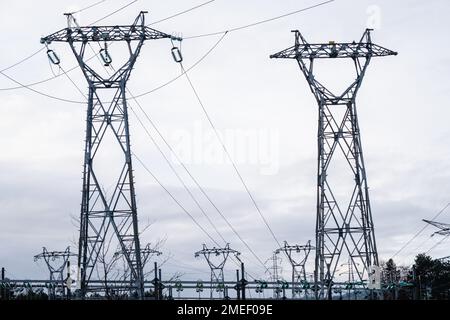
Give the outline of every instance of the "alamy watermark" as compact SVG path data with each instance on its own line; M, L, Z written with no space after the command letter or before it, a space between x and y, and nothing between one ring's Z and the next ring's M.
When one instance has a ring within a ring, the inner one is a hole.
M178 130L172 133L170 140L174 142L173 147L174 151L178 157L184 164L207 165L221 165L230 164L227 154L222 145L222 142L236 166L237 165L249 165L258 167L260 174L267 175L273 175L278 173L279 167L279 145L280 139L278 131L270 128L261 128L255 129L247 128L218 130L219 140L214 130L206 127L200 122L194 122L192 130ZM176 157L172 155L172 161L177 162Z

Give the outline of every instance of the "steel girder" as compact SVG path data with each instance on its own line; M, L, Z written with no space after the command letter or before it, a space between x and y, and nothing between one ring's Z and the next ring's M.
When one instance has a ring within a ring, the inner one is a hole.
M317 205L316 228L316 253L315 268L316 298L324 298L326 294L331 300L333 282L341 255L346 254L352 262L356 280L363 281L368 277L368 269L370 265L378 265L378 260L370 202L355 100L371 58L393 55L397 53L372 43L370 29L367 29L359 42L339 43L309 44L299 31L295 31L295 46L272 55L270 58L295 59L304 75L319 106L318 139ZM324 59L349 58L353 60L357 78L342 93L336 94L329 90L316 79L313 70L315 59ZM329 176L329 165L337 160L335 156L339 151L343 154L351 179L346 182L351 189L348 202L338 200L334 193L337 185Z

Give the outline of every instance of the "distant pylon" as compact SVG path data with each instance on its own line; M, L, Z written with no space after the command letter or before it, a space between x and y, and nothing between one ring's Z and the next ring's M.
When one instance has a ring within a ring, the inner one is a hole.
M292 269L291 280L292 278L292 295L293 299L296 295L296 293L300 288L300 284L303 283L305 288L305 297L307 297L307 285L306 287L307 280L305 264L306 264L310 251L315 248L310 244L311 241L309 240L306 245L289 245L285 240L284 246L276 250L275 253L278 254L282 252L287 256L291 265Z
M50 300L51 299L55 298L58 287L61 292L64 296L64 290L65 286L64 282L65 278L64 274L64 270L71 256L75 256L77 255L70 252L70 247L68 247L63 251L48 251L44 246L41 253L34 256L34 261L44 260L49 271L49 284L48 288Z
M195 257L203 256L207 262L210 268L211 274L211 290L210 295L211 299L213 298L214 294L213 295L214 290L218 293L219 297L224 297L225 293L224 282L224 267L230 255L231 254L237 257L241 254L238 251L231 249L229 244L222 248L215 248L217 247L209 248L203 243L203 249L199 251L195 252Z
M317 207L316 226L316 257L315 266L316 298L332 297L333 280L340 260L349 257L359 280L367 279L370 265L379 265L370 203L355 100L371 58L398 54L371 42L371 29L367 29L359 42L337 43L333 41L326 43L308 43L299 31L295 31L295 42L294 46L272 55L270 57L296 60L310 87L319 106L318 137ZM356 79L341 93L335 94L317 80L313 72L314 62L319 59L347 59L352 59L356 73ZM329 170L332 163L334 167L341 160L334 155L341 152L343 156L341 163L348 167L347 177L343 177L345 170L340 169ZM337 186L346 186L351 190L344 200L340 199L336 193Z

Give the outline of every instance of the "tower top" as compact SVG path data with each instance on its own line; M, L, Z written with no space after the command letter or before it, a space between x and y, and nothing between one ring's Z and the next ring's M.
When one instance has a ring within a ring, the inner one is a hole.
M292 30L295 34L295 45L270 56L270 58L301 59L307 59L342 58L364 58L397 55L397 52L393 51L372 43L371 38L371 29L366 29L359 42L346 42L338 43L330 40L328 43L308 43L298 30Z
M52 42L80 42L85 43L89 42L112 41L136 41L151 40L167 38L180 41L182 40L181 38L167 34L151 28L145 25L145 12L142 10L135 20L133 24L129 25L99 26L78 26L77 24L73 25L71 21L75 20L71 13L66 14L68 21L68 27L40 39L42 44L49 44Z

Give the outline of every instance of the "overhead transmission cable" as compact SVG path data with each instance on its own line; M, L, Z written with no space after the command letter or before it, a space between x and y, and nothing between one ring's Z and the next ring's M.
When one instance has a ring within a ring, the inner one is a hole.
M40 49L26 57L7 67L1 70L0 71L3 72L13 68L16 66L21 64L25 62L38 54L44 50L46 48L40 48ZM106 1L107 0L103 0L89 6L79 10L75 12L73 12L74 14L77 13L88 10L89 9L101 3Z
M24 84L3 72L5 70L7 70L29 59L45 49L45 47L31 55L25 58L11 66L5 69L0 71L0 73L11 81L15 83L21 87L29 90L35 93L45 97L63 102L78 104L84 104L85 102L78 101L59 97L39 91L39 90L34 89L29 86ZM95 24L121 11L128 7L134 3L139 0L134 0L114 11L90 24L91 25Z
M204 6L216 1L217 0L210 0L190 8L177 13L162 19L156 21L149 24L147 24L147 26L151 26L159 23L173 18L184 14L197 9Z
M134 152L133 155L143 167L153 178L165 191L174 201L191 219L210 240L218 246L220 246L220 245L203 227L197 220L175 197L162 183L156 176L143 162ZM70 81L83 96L83 97L87 98L75 82L71 79L69 75L66 74ZM222 239L225 241L223 237Z
M273 231L258 205L248 186L234 161L229 152L206 108L196 89L191 80L189 76L186 72L183 66L182 62L180 62L181 67L184 74L205 116L213 130L215 135L228 159L232 165L238 177L255 208L259 215L275 241L280 248L281 244Z
M136 104L167 147L171 153L196 185L205 197L225 221L232 231L247 248L250 252L258 261L262 265L264 269L267 269L260 258L230 223L222 212L212 200L203 188L195 178L170 145L156 125L151 119L148 114L128 88L128 91L132 99ZM130 108L144 130L165 160L178 179L202 212L212 226L225 243L227 242L201 206L195 198L176 170L166 156L137 114L133 108ZM219 43L222 40L226 33L219 39Z
M209 33L207 33L191 36L184 37L184 39L192 39L212 36L221 34L225 32L232 32L252 27L262 24L280 19L306 11L325 5L335 1L336 0L328 0L311 6L300 9L281 15L266 19L262 20L249 24L244 25L237 27L231 28L226 30Z
M169 166L197 206L225 244L227 242L205 211L183 180L152 136L143 123L133 108L130 105L130 108L147 134L159 151ZM197 185L217 210L217 207L207 195L203 189L194 178L183 163L180 160L167 141L145 111L137 99L133 95L127 87L128 92L134 101L145 115L159 135L171 151L177 158L180 163L196 183ZM219 212L228 224L256 258L260 262L264 269L267 269L262 261L235 230L220 211ZM88 99L76 84L66 73L66 75L70 81L82 95L84 98ZM194 217L193 221L199 226L201 225L199 224ZM164 190L169 190L160 184L158 180L156 181L162 186ZM213 241L216 245L221 246L214 239ZM251 274L247 273L251 278L256 279ZM115 71L115 70L111 63L110 67ZM207 232L207 235L211 240L212 238ZM107 73L109 74L108 69L104 67ZM73 23L77 24L76 20L74 19ZM174 200L175 200L173 195L169 194ZM90 49L95 52L91 45ZM187 210L183 207L180 207L185 211ZM179 200L175 202L179 205ZM193 218L192 214L188 215ZM149 171L147 167L145 171ZM222 37L219 42L224 38ZM151 175L155 178L154 174Z
M186 166L181 160L173 149L162 134L156 125L151 119L146 111L142 107L134 97L132 97L137 104L140 110L145 116L154 129L167 147L171 153L189 176L198 188L208 201L214 208L216 210L232 231L250 252L263 267L265 269L267 269L262 261L259 257L255 252L236 230L223 213L216 205L208 194L204 189ZM152 141L156 146L176 175L185 187L186 189L187 187L181 179L170 162L165 155L143 123L139 118L135 111L132 109L133 112L138 119L138 121L144 129ZM226 242L222 235L219 234L222 239L226 244ZM193 201L197 203L197 199ZM190 194L192 193L188 191Z
M83 12L92 8L99 5L100 4L105 2L108 0L103 0L99 1L95 3L78 10L76 11L70 13L72 14L77 14Z
M297 10L283 15L260 21L254 23L239 27L230 29L228 32L231 32L258 25L282 18L287 16L306 11L325 4L335 1L336 0L332 0L323 2L316 5ZM136 95L134 96L138 98L147 95L164 87L174 82L179 79L183 75L181 74L176 77L157 87L151 90ZM65 102L72 103L84 104L84 102L70 100L57 97L53 96L49 94L41 94L50 98L58 100ZM217 32L205 34L184 38L185 39L189 39L209 36L221 34L227 32L226 30L221 32ZM27 60L36 55L45 49L41 48L39 51L17 63L3 70L7 70ZM185 70L188 71L195 67L199 63L215 48L213 46L202 58L189 68ZM20 87L26 89L30 89L26 85L19 82L15 82ZM98 20L97 22L107 18L113 14L112 13ZM136 0L121 8L123 9L128 6L133 4ZM45 80L35 84L46 82L52 79ZM188 12L191 10L186 10L184 11ZM116 9L115 13L119 11ZM1 70L0 73L4 75Z
M51 99L73 104L85 104L85 101L73 100L59 97L49 94L40 91L26 85L5 74L0 70L0 74L4 75L7 78L21 87L28 90ZM134 96L137 98L148 95L169 85L177 80L183 76L183 74L181 74L168 81L146 92ZM222 36L212 47L191 66L184 71L188 72L194 68L203 61L206 57L210 55L222 40L223 38ZM91 59L95 58L94 55ZM76 67L72 68L75 69Z
M91 26L98 23L99 22L104 20L129 7L138 1L139 0L134 0L117 9L110 13L95 21L88 25L89 26Z
M425 224L418 232L401 247L391 258L392 259L405 249L408 245L422 233L429 225L430 224ZM430 220L434 220L437 218L450 206L450 202L449 202Z
M151 119L146 111L142 107L138 102L135 95L134 97L130 92L131 97L137 104L140 110L145 116L148 121L160 137L167 147L171 153L176 159L199 189L205 197L215 209L230 228L233 232L239 239L247 248L251 253L266 270L267 268L264 263L254 251L236 230L223 213L212 200L209 196L204 189L186 166L181 160L173 149L167 141L153 121ZM155 145L155 141L143 124L139 118L138 120L141 124ZM214 49L223 39L227 33L226 31L219 40L213 47ZM181 75L187 73L187 70L183 70ZM162 152L159 146L158 149ZM165 157L168 162L168 160L164 155L164 159ZM170 163L168 164L172 167Z
M450 236L450 234L448 234L446 235L430 248L426 253L427 254L428 254L434 249L438 246Z

